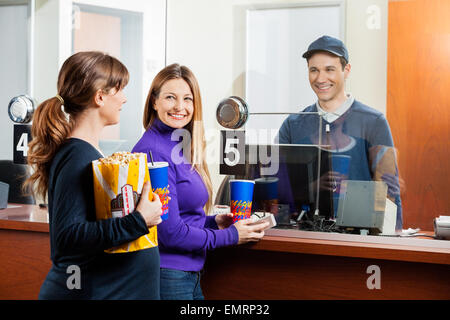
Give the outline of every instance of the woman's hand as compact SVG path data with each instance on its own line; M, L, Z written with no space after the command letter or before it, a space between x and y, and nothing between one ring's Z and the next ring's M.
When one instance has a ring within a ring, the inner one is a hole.
M215 217L215 221L219 229L224 229L229 227L233 222L233 213L230 212L228 213L217 214Z
M144 184L140 199L140 200L136 208L136 210L140 212L144 219L148 227L151 227L158 224L162 222L161 216L162 214L162 205L159 196L155 193L153 193L153 201L149 201L149 193L151 192L150 188L150 184L148 181Z
M248 225L256 221L252 219L244 219L237 221L234 225L237 230L239 235L239 239L238 244L246 243L252 241L258 241L263 238L264 234L264 229L269 226L269 222L266 222L255 225Z

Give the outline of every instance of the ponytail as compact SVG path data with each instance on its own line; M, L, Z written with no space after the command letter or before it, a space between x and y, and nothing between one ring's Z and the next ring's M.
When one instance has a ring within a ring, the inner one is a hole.
M26 180L24 188L35 186L33 193L45 199L49 184L49 171L53 158L67 138L71 135L72 131L79 116L92 105L93 98L98 90L108 92L113 88L120 90L128 84L129 74L127 68L117 59L104 53L95 51L88 51L75 53L64 62L59 73L57 84L58 95L45 101L39 105L33 116L32 133L32 140L29 144L28 163L34 170L30 177ZM61 109L64 104L64 111Z
M25 183L25 187L31 185L35 185L34 194L44 199L48 189L48 179L51 162L57 151L70 134L73 127L73 123L69 121L65 113L62 109L62 104L59 98L54 97L45 101L39 105L33 116L32 133L32 139L29 144L28 159L28 164L35 169Z

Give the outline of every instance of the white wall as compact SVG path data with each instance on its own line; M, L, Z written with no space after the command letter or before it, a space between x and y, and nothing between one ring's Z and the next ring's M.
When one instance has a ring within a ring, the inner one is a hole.
M27 5L22 5L18 6L0 6L0 37L2 44L2 50L0 50L0 131L0 159L13 160L13 124L8 115L7 109L9 101L16 96L24 94L28 94L27 75L28 71L27 58L28 45L27 40Z
M218 131L222 129L217 123L215 117L216 107L220 100L231 95L245 96L245 10L254 5L299 3L312 1L261 0L168 0L168 22L167 64L177 62L185 65L192 69L198 80L201 88L206 128ZM347 83L347 91L352 93L357 99L383 112L386 108L387 14L387 0L346 0L346 41L353 70ZM210 155L214 158L210 167L215 191L223 178L219 175L218 156L219 140L214 138L208 145ZM380 20L379 29L375 15L365 11L372 5L379 9ZM376 29L369 29L367 25L368 19L370 27Z
M346 33L346 43L352 68L350 77L347 82L348 91L352 93L355 97L364 103L386 114L387 88L387 56L388 0L347 0L347 16L348 14Z
M56 83L63 52L60 49L60 41L59 18L60 2L57 0L36 0L35 6L35 46L34 50L35 54L34 77L33 81L34 93L34 97L38 104L56 94Z

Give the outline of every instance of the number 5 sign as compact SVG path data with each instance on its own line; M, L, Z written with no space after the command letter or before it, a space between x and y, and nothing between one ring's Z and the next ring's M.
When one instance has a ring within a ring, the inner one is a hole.
M245 175L245 131L239 130L222 130L221 133L221 147L220 170L220 174L237 175Z
M28 144L31 140L31 125L14 124L13 150L13 162L17 164L27 164Z

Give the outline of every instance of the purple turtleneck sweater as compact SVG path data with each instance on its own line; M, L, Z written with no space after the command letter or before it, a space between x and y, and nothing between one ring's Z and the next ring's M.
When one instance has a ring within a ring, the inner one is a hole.
M169 195L171 199L169 203L169 218L158 225L158 236L161 268L166 268L187 271L200 271L203 267L206 257L207 250L225 246L237 244L238 240L238 232L233 225L228 228L219 230L214 216L206 216L203 208L208 199L208 192L202 179L196 170L191 169L191 165L186 161L178 165L181 154L172 160L171 154L174 147L180 149L179 135L174 135L175 142L171 139L174 129L156 119L152 125L143 135L131 152L142 152L147 154L147 158L150 159L149 152L151 150L154 161L164 161L169 163L168 172Z

